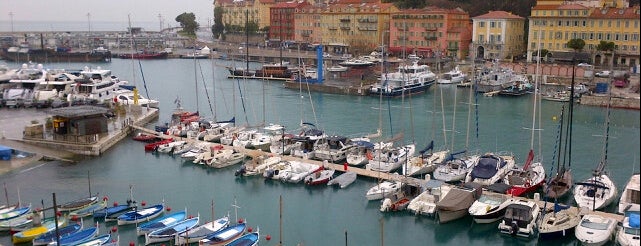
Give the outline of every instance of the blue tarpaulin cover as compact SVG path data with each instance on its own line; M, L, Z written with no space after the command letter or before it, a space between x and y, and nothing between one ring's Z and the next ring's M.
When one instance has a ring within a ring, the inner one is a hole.
M640 224L640 218L639 214L631 213L629 216L629 225L633 228L639 228Z
M12 149L8 147L0 145L0 160L9 160L11 159Z

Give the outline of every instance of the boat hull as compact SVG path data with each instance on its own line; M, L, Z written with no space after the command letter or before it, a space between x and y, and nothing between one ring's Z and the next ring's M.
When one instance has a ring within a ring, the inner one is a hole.
M437 214L436 215L440 224L445 223L459 219L464 217L468 214L468 210L466 209L462 209L464 210L447 211L443 210L437 210Z

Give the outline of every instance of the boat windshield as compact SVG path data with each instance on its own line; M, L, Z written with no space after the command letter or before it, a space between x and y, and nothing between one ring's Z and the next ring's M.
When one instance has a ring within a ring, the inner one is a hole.
M624 233L626 234L640 236L641 234L641 232L639 228L625 227L624 228Z
M452 79L452 75L448 73L446 73L442 75L444 77L442 78L446 80L450 80Z
M485 195L482 195L478 200L479 202L490 205L495 206L499 205L504 201L500 201L502 200L498 198Z
M587 228L597 230L606 230L612 222L613 221L590 221L589 219L585 219L581 221L581 226Z

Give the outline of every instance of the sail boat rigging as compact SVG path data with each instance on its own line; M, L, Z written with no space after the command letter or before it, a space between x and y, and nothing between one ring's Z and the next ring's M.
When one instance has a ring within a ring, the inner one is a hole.
M603 155L597 167L593 170L592 177L582 182L576 183L574 191L574 198L578 206L587 208L591 210L595 210L604 208L614 201L617 196L617 188L613 181L609 177L607 173L604 169L607 164L608 142L609 136L611 92L608 97L608 102L606 111L605 128Z

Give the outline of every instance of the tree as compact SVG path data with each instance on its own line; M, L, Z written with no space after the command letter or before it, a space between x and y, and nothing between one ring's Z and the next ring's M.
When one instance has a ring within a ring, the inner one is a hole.
M179 15L175 18L175 21L179 22L183 30L182 29L183 34L190 36L194 36L195 38L195 32L198 30L199 26L197 22L195 21L196 19L195 15L192 13L186 13L186 12Z
M211 28L212 33L215 37L219 37L224 34L224 31L225 27L222 20L224 11L223 8L218 6L219 7L215 7L214 12L214 23Z
M616 46L614 42L603 41L603 40L597 45L596 49L601 52L606 53L611 52L612 54L612 61L610 61L610 65L613 65L614 59L614 51L616 48Z
M585 41L582 39L572 39L567 42L567 46L572 49L576 52L583 50L583 49L585 45Z

